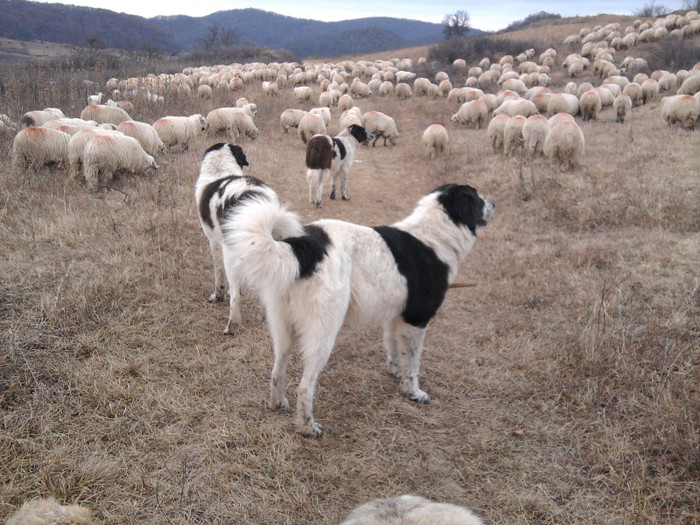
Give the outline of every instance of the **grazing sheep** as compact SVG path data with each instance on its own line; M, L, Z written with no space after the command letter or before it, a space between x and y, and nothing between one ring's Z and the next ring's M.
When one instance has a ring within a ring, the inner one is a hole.
M677 76L673 73L664 73L657 79L658 83L659 93L676 93L677 89Z
M83 129L97 127L98 123L94 121L86 121L81 119L71 118L64 118L60 119L57 119L46 122L42 127L54 129L65 132L72 136ZM105 126L112 126L110 123Z
M544 142L550 129L550 125L548 119L541 115L533 115L528 117L522 128L522 132L525 151L531 156L543 153Z
M625 118L627 114L631 111L633 105L630 96L626 94L620 93L615 99L613 104L613 108L616 113L616 122L620 123L624 123Z
M563 121L571 122L575 122L574 118L571 114L567 113L558 113L548 118L548 121L550 125L550 128L556 124L560 122L565 122Z
M676 95L674 96L666 97L662 98L661 109L662 116L670 126L679 122L685 129L694 130L695 123L700 115L700 100L692 95Z
M641 83L642 95L643 103L647 103L657 96L658 96L659 92L658 82L653 79L646 79Z
M83 155L85 146L90 139L97 135L120 134L122 133L115 130L110 130L99 127L83 129L71 137L68 146L68 163L70 176L74 179L78 179L83 165Z
M410 495L404 495L392 498L372 500L357 507L348 514L340 525L483 525L480 518L465 507L447 503L436 503L422 497Z
M638 106L643 104L643 93L642 89L640 85L635 83L630 83L623 88L622 93L629 95L632 101L634 107Z
M369 97L372 93L372 92L367 84L356 79L352 83L350 87L350 95L354 98L362 98Z
M256 126L251 115L250 105L248 103L243 107L226 107L214 109L208 113L205 119L205 132L212 137L218 133L229 133L239 138L248 137L254 140L259 135L259 131Z
M492 146L494 153L502 149L503 149L504 139L504 133L505 125L511 117L505 114L494 117L491 121L487 129L487 135Z
M473 125L475 129L479 129L485 124L488 117L488 106L484 101L478 100L465 102L455 114L451 116L451 121L457 123L467 125Z
M394 92L395 96L400 99L406 99L412 97L412 92L411 88L406 82L400 82L395 85Z
M591 90L597 93L600 98L601 102L601 109L612 105L614 101L614 96L610 90L603 87L598 87Z
M413 87L415 96L424 96L428 95L430 84L431 86L429 79L423 77L415 79Z
M303 102L307 102L311 99L312 93L312 89L307 86L298 86L293 89L294 95L298 101Z
M535 106L537 110L540 114L544 114L547 112L549 101L551 95L551 91L546 91L537 93L530 98L531 101Z
M399 134L394 119L381 112L372 110L366 112L362 117L362 125L370 134L374 135L373 148L380 137L383 138L385 148L388 140L392 146L396 145Z
M152 125L143 122L133 121L126 121L121 123L117 126L117 130L126 135L137 139L145 151L150 155L154 157L164 151L165 145Z
M80 118L84 120L93 120L101 124L106 123L111 123L117 125L128 120L132 120L128 113L123 108L104 105L89 105L80 113Z
M347 110L342 113L339 119L339 124L341 129L348 128L353 124L360 126L362 126L362 114L360 109L356 106Z
M84 507L77 505L61 505L53 498L37 499L25 502L19 510L18 510L7 519L6 525L93 525L91 511Z
M564 121L553 125L545 140L543 152L549 158L558 162L560 171L568 171L573 169L577 158L584 153L585 147L585 139L581 129L574 121Z
M197 94L198 98L205 100L210 100L212 97L212 89L209 85L203 84L202 84L198 86L197 90Z
M179 144L183 150L187 149L192 141L201 135L205 127L205 118L200 114L196 114L189 116L168 116L157 119L153 126L160 138L166 147L171 147Z
M700 91L700 73L697 73L690 75L684 80L683 80L681 85L678 89L677 94L693 95Z
M494 115L506 114L512 117L518 115L522 116L526 118L530 116L538 113L536 106L532 101L525 99L518 99L514 100L506 100L494 111Z
M568 113L575 116L579 110L579 102L576 95L564 93L554 93L550 96L547 108L547 114L551 116L557 113Z
M516 152L523 144L523 135L522 130L527 119L527 118L521 115L514 115L504 124L504 155L509 156Z
M579 106L583 121L596 120L599 112L602 108L602 104L600 96L596 91L593 90L587 91L582 94L579 101Z
M447 97L453 88L451 81L449 79L445 79L441 81L440 81L438 85L438 89L440 94L440 96Z
M331 113L329 108L325 107L317 107L309 110L309 113L315 114L321 116L324 122L324 124L327 128L330 124L331 120Z
M306 113L306 111L299 109L286 109L281 113L280 118L280 122L282 129L286 134L290 128L298 128L301 119Z
M311 113L305 113L300 120L298 127L298 135L305 144L309 142L313 135L326 133L326 127L322 116Z
M22 129L15 135L13 142L13 168L18 169L25 169L32 165L41 166L55 164L60 167L66 164L68 156L68 146L71 136L64 132L49 128L33 126Z
M274 81L262 81L262 87L263 93L269 96L278 96L279 92L278 82Z
M21 123L26 127L37 126L41 126L48 121L61 118L65 118L65 116L61 110L56 108L47 108L42 110L31 111L24 114L21 119Z
M388 81L385 81L380 84L378 92L380 96L389 96L394 94L394 86L392 82Z
M518 78L511 78L502 83L502 89L506 90L510 90L516 92L519 96L524 96L527 90L527 86L523 81Z
M354 101L351 95L347 94L343 94L338 100L337 105L338 109L342 112L354 107Z
M114 134L100 134L93 137L86 143L83 154L83 172L85 180L90 188L96 190L102 177L102 184L108 184L112 179L115 172L126 171L133 173L142 172L149 168L157 169L158 167L153 157L146 153L135 138Z
M446 128L439 124L432 124L423 132L422 140L429 152L429 158L432 159L434 155L435 157L443 155L446 151L449 137Z

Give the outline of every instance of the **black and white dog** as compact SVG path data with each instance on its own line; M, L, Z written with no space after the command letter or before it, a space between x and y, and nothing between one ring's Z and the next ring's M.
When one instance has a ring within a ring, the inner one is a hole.
M201 226L209 241L214 267L214 291L208 299L211 302L223 301L225 297L227 280L230 303L229 319L224 334L230 335L235 333L241 321L240 304L240 287L239 280L228 264L223 243L222 224L227 214L248 199L255 197L257 201L264 200L279 207L277 194L268 186L257 178L243 175L242 168L249 165L245 155L239 146L228 143L217 143L206 150L200 167L200 171L195 190L195 198ZM287 237L297 230L290 232L279 232L280 236Z
M357 148L360 144L366 145L374 137L358 124L353 124L334 137L328 135L318 134L313 136L307 145L306 158L307 173L306 178L309 185L309 201L317 207L321 208L321 201L324 185L330 176L332 180L332 187L330 198L335 200L336 188L339 183L341 194L343 200L349 200L347 193L347 181L350 169L354 161Z
M479 197L475 189L466 185L447 184L438 188L420 200L410 216L390 226L369 227L332 219L320 220L303 227L295 215L280 206L277 201L263 196L247 199L231 210L223 227L228 260L235 273L258 294L265 308L274 346L275 360L271 378L269 403L272 409L286 409L286 369L293 343L298 336L304 363L303 376L298 386L296 424L300 433L317 437L322 436L322 428L314 420L312 406L316 382L330 355L338 332L345 321L383 327L389 371L401 379L401 388L412 400L427 403L430 397L419 388L418 379L423 343L428 324L439 308L450 285L458 273L459 265L469 252L476 239L476 227L485 225L495 208L492 203ZM295 232L287 238L276 238L275 232Z

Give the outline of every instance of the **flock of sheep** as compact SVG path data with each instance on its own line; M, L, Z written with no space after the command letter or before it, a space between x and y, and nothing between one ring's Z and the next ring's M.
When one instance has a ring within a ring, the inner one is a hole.
M309 109L289 108L280 114L280 127L285 132L294 127L304 144L315 134L325 133L331 121L331 108L337 108L340 129L359 124L386 146L398 144L399 127L393 117L373 109L364 112L355 104L360 99L369 100L373 97L443 97L459 108L451 117L452 124L485 128L493 150L509 156L521 151L529 155L546 154L563 170L572 169L585 148L585 137L574 117L595 121L602 110L610 106L621 123L633 108L663 95L659 113L670 124L693 129L700 113L700 61L689 70L648 72L646 60L628 55L618 61L614 57L619 50L643 42L672 36L691 37L700 31L700 16L694 10L682 16L675 14L649 22L636 21L622 32L619 22L584 30L563 40L565 44L582 46L558 62L557 50L548 48L535 59L535 49L529 49L516 56L506 55L493 62L488 56L470 67L463 58L453 61L453 71L466 74L464 85L456 86L445 71L440 71L431 79L417 76L411 59L345 61L336 63L258 63L192 67L173 75L149 75L145 78L109 79L104 86L110 98L102 105L103 92L90 96L79 118L66 118L60 109L53 108L25 113L13 143L13 165L18 169L47 164L67 165L73 177L82 176L92 189L108 184L117 171L138 173L157 168L156 158L167 149L186 149L200 135L224 135L233 140L255 139L261 133L255 122L257 105L240 96L233 107L217 107L206 115L164 116L151 124L133 120L129 113L135 106L128 100L140 95L157 104L174 95L211 99L214 90L234 92L258 82L265 97L278 96L284 89L290 89L299 106L317 106ZM449 135L444 125L436 123L424 130L423 141L431 158L448 152ZM557 67L572 80L558 92L548 86ZM15 132L17 126L4 115L0 115L0 132ZM576 81L587 69L600 80L600 85Z

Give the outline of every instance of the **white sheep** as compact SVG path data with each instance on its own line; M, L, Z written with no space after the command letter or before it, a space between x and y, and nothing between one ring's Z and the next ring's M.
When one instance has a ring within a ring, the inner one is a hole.
M395 96L400 99L406 99L412 97L412 91L410 85L404 82L400 82L395 85L394 92Z
M616 113L616 122L620 123L624 123L625 118L627 114L631 111L633 105L630 96L626 94L620 93L615 99L613 104L613 108Z
M269 96L277 96L279 93L279 87L277 81L262 81L262 87L263 93Z
M85 146L83 154L83 172L85 180L91 189L96 190L101 181L105 185L110 182L116 172L125 171L132 173L139 173L151 168L157 169L158 167L153 157L144 151L140 144L135 138L116 134L98 134L90 139Z
M574 121L562 121L552 126L545 140L543 152L549 158L558 162L560 171L566 171L571 170L574 166L578 157L584 153L585 149L585 139L582 130Z
M206 100L210 100L212 97L212 89L209 85L205 84L202 84L198 86L197 90L197 94L198 98Z
M414 94L417 96L424 96L428 95L429 88L431 84L428 78L421 77L415 79L413 86Z
M21 121L22 125L26 127L35 126L41 126L48 121L61 118L65 118L65 116L61 110L57 108L47 108L43 110L29 111L22 116Z
M75 118L63 118L49 121L43 124L43 127L54 129L67 133L71 136L83 129L97 127L98 123L94 121L87 121ZM114 125L108 124L105 126L112 126Z
M451 120L453 122L466 125L473 125L475 129L479 129L485 124L488 117L488 106L483 100L475 100L473 101L465 102L456 113L452 115Z
M545 139L550 129L550 125L548 119L541 115L533 115L528 117L522 128L524 147L528 154L531 156L538 154L542 154Z
M61 505L53 498L48 498L44 499L37 499L25 502L20 508L7 519L6 525L93 525L91 512L88 508L77 505Z
M349 128L352 123L362 127L362 114L360 108L355 106L347 110L342 113L339 119L339 124L341 129Z
M305 113L300 120L298 127L298 135L305 144L316 134L326 134L326 127L322 116L311 113Z
M504 114L493 117L487 129L487 134L489 141L491 143L494 153L502 149L503 149L505 125L511 117L505 114Z
M71 136L64 132L49 128L33 126L22 129L15 135L13 142L13 167L17 169L25 169L31 165L40 166L55 164L60 167L66 164L68 156L68 145Z
M342 112L354 107L354 101L351 95L347 94L342 94L338 100L337 105L338 109Z
M211 136L221 133L229 133L239 138L246 136L252 139L258 138L259 132L252 118L250 104L246 104L242 107L224 107L215 109L209 112L205 119L205 133Z
M381 83L379 87L378 92L380 96L389 96L394 94L394 86L392 82L388 81L385 81Z
M622 93L629 95L632 101L634 107L638 106L643 104L643 93L642 89L640 85L636 83L630 83L623 88Z
M700 72L688 76L685 80L683 80L681 85L678 89L677 94L693 95L700 91Z
M280 116L280 124L284 132L287 133L290 128L298 128L301 119L306 113L306 111L299 109L294 109L290 108L283 111Z
M601 96L594 90L584 92L580 97L579 102L579 107L583 121L598 119L597 118L598 114L602 108Z
M510 90L515 92L522 96L526 93L527 89L526 85L523 81L518 78L510 78L502 83L502 89L506 90Z
M150 155L154 157L164 151L165 146L153 126L144 122L134 121L126 121L121 123L117 126L117 130L125 135L130 136L137 139L145 151Z
M526 118L530 116L538 113L536 106L532 101L525 99L512 99L510 100L504 100L498 108L494 111L494 115L506 114L512 117L518 115L522 116Z
M666 72L661 75L657 80L658 83L659 93L676 93L677 89L677 78L674 73Z
M81 130L70 138L68 146L68 157L69 173L73 179L78 179L83 165L83 155L85 146L90 139L96 135L117 134L122 134L115 130L110 130L99 127L94 127Z
M293 89L294 95L298 101L303 102L307 102L311 99L312 93L312 89L307 86L298 86Z
M684 128L693 130L696 122L700 114L700 100L692 95L676 95L662 98L661 109L662 116L670 126L679 122Z
M430 159L445 154L449 138L446 128L439 124L432 124L424 132L422 138L423 143L428 149Z
M386 147L388 139L392 146L396 145L399 135L396 125L395 120L391 117L379 111L371 110L362 115L362 125L368 133L374 135L373 148L380 137L384 139L384 146Z
M123 109L119 107L115 107L104 105L90 105L83 109L79 117L84 120L93 120L101 124L104 123L111 123L117 125L128 120L132 120L128 113Z
M549 98L547 109L547 114L551 116L557 113L568 113L575 116L579 110L579 102L576 95L565 93L553 93Z
M88 96L87 99L88 105L99 104L101 104L103 99L103 92L96 93L98 94Z
M154 122L153 126L162 141L166 147L170 147L178 145L184 150L188 148L192 141L201 135L204 130L205 124L205 118L200 114L195 114L190 116L166 116L159 119Z
M370 96L373 93L367 84L356 79L352 83L350 87L350 95L354 98L362 98Z
M550 128L560 122L575 122L575 117L568 113L558 113L548 118L548 121L550 125Z
M509 156L516 152L523 144L523 135L522 131L527 118L521 115L514 115L505 122L504 129L504 137L503 142L504 152L506 156Z
M316 107L309 110L309 113L315 114L321 116L324 122L324 124L327 128L330 124L331 120L331 110L327 107Z

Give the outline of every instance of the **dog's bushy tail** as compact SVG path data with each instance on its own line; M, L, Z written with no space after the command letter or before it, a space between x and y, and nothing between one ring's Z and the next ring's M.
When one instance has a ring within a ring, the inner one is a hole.
M302 236L304 230L297 215L275 199L253 198L241 203L227 216L223 226L224 243L227 249L227 263L233 264L233 270L245 284L262 296L272 291L278 292L289 287L299 274L299 265L290 245L281 241L286 238Z

